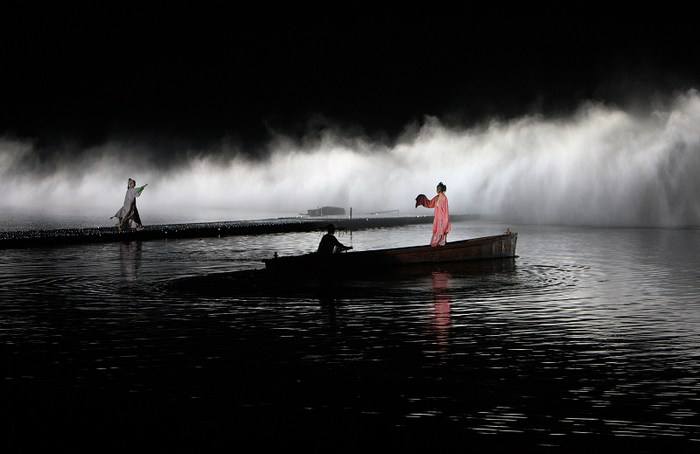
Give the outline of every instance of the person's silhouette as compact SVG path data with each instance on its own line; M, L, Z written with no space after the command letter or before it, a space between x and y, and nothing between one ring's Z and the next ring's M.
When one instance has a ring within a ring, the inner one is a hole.
M334 235L335 231L335 226L331 223L327 228L327 232L322 238L319 245L317 252L324 255L330 255L341 252L347 250L352 249L352 246L346 246L339 242Z

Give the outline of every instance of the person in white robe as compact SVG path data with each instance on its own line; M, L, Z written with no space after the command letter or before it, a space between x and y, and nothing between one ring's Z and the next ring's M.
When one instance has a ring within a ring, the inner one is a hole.
M118 220L117 226L121 230L131 228L132 221L138 230L144 229L143 228L136 204L136 198L140 196L147 184L140 187L135 187L136 181L130 178L128 180L128 184L123 206L109 219L117 218Z

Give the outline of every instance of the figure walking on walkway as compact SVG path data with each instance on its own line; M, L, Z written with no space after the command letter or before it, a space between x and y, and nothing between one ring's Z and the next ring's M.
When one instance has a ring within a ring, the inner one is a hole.
M132 220L137 230L143 229L142 223L140 217L136 204L136 198L140 196L147 184L140 187L135 187L136 181L130 178L128 180L128 184L123 206L109 219L118 218L118 223L117 225L120 231L131 227Z

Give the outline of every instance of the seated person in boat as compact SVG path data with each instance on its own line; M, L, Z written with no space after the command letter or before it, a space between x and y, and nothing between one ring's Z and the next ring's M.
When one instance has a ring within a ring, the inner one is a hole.
M352 246L346 246L339 242L334 235L335 231L335 228L333 224L330 224L327 229L327 233L323 236L319 244L317 253L325 255L330 255L341 252L347 250L352 249Z

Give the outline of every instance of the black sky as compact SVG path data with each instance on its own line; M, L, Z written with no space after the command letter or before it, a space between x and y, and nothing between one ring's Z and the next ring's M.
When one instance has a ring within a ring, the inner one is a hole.
M556 114L573 110L584 100L625 103L696 86L700 78L700 57L692 14L683 10L603 9L593 6L544 8L524 11L501 7L428 10L425 5L382 10L349 6L339 11L278 9L273 3L253 10L236 9L233 3L160 3L144 6L115 4L106 8L97 3L52 6L20 4L5 8L1 21L0 134L50 143L67 139L90 145L120 134L148 139L204 141L228 136L245 144L263 144L273 131L299 135L326 124L353 127L370 135L391 137L399 133L405 125L429 115L466 124L495 116L505 118L533 112Z

